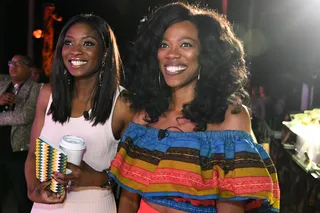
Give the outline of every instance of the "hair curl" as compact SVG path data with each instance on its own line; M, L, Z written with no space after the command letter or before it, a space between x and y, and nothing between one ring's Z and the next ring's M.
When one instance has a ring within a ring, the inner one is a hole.
M159 83L159 63L157 57L157 53L159 45L167 28L176 23L184 21L189 21L195 25L198 30L198 35L200 43L200 52L199 61L201 68L201 77L196 84L195 91L195 98L190 102L184 104L182 111L183 117L188 119L196 124L195 131L206 131L208 123L220 123L224 121L225 113L229 104L236 104L240 105L248 101L248 94L244 89L247 82L247 71L244 58L244 51L242 42L234 35L231 25L224 17L212 10L206 9L202 9L198 6L181 3L172 3L159 8L155 12L144 18L138 30L137 38L133 44L130 59L126 65L127 76L130 81L126 83L131 93L132 109L139 111L144 110L146 114L145 120L150 123L157 122L160 116L167 111L172 98L171 90L162 79Z
M52 119L57 122L64 123L70 119L72 104L72 96L74 89L74 78L67 71L65 75L65 66L62 57L62 50L64 42L64 39L69 28L75 24L80 23L85 23L89 25L94 29L95 29L100 36L103 43L103 50L100 61L101 65L95 72L102 72L102 82L101 86L97 85L93 91L92 110L90 114L90 120L93 121L93 126L99 124L104 124L109 117L111 112L115 92L118 88L120 79L121 61L117 45L115 36L111 28L103 19L98 16L90 14L80 14L69 19L62 29L58 39L53 60L51 77L52 77L51 87L52 89L52 96L53 100L49 110L48 114L52 114ZM96 82L99 82L99 75L98 73ZM103 67L102 63L104 59L105 64ZM103 56L106 52L106 57Z

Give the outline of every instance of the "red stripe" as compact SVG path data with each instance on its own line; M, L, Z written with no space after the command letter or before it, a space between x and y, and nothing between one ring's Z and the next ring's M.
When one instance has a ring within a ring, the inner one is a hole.
M201 175L194 172L184 171L175 169L159 168L156 169L155 172L151 172L145 169L139 167L126 164L123 157L118 154L115 159L111 164L118 169L120 173L123 177L144 185L168 184L184 186L188 187L192 187L198 190L212 189L218 186L220 191L228 191L232 192L236 195L248 194L252 194L265 191L272 192L275 198L279 198L279 190L277 182L273 183L271 177L243 177L225 178L223 179L218 177L218 172L214 170L212 179L203 179Z

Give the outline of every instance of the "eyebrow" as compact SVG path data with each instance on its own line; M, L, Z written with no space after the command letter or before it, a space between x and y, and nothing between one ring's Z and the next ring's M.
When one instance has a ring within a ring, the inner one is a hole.
M89 36L84 36L80 38L82 39L91 38L95 40L98 40L96 37L88 35ZM65 38L69 37L67 38L73 38L73 36L67 35L66 34Z
M192 38L187 36L188 37L182 37L178 39L178 41L185 40L190 40L196 43L198 42L196 40ZM163 38L163 40L169 40L167 38Z

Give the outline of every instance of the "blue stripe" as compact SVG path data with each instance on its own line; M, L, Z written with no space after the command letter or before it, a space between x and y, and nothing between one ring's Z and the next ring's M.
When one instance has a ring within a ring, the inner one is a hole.
M262 149L260 145L255 143L252 139L251 135L245 132L236 130L215 131L197 132L171 132L167 130L166 137L160 140L158 138L159 129L148 127L133 123L130 123L129 127L122 139L123 142L127 136L131 138L136 146L152 151L166 152L169 147L180 148L188 148L198 150L200 151L200 156L210 157L215 154L225 154L227 159L234 159L234 154L238 152L245 152L255 154L259 154L261 151L261 158L265 159L269 158L268 154Z

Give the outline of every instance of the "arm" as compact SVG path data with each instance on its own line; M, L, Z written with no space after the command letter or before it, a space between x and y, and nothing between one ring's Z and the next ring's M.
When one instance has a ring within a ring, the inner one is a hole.
M35 158L36 140L39 136L44 124L45 114L50 94L50 85L46 85L41 89L37 104L35 117L31 131L30 141L30 145L27 158L25 164L25 174L27 183L28 191L28 195L29 199L35 202L44 203L62 203L65 197L61 197L56 194L46 191L46 187L51 182L45 182L41 183L36 177L35 166Z
M124 94L127 92L125 91L123 91L119 96L115 105L115 107L112 120L112 127L115 138L121 138L123 135L129 124L132 120L134 114L131 109L130 107L130 103L126 98Z
M136 193L130 192L122 188L122 190L120 198L119 208L118 212L121 213L137 213L137 212L139 208L140 199L141 199L140 195Z
M13 111L5 112L0 114L0 126L7 125L24 125L29 124L33 122L36 108L35 108L37 101L37 100L39 93L39 87L38 87L34 85L33 86L31 90L28 95L27 100L23 105L18 107L18 105Z

